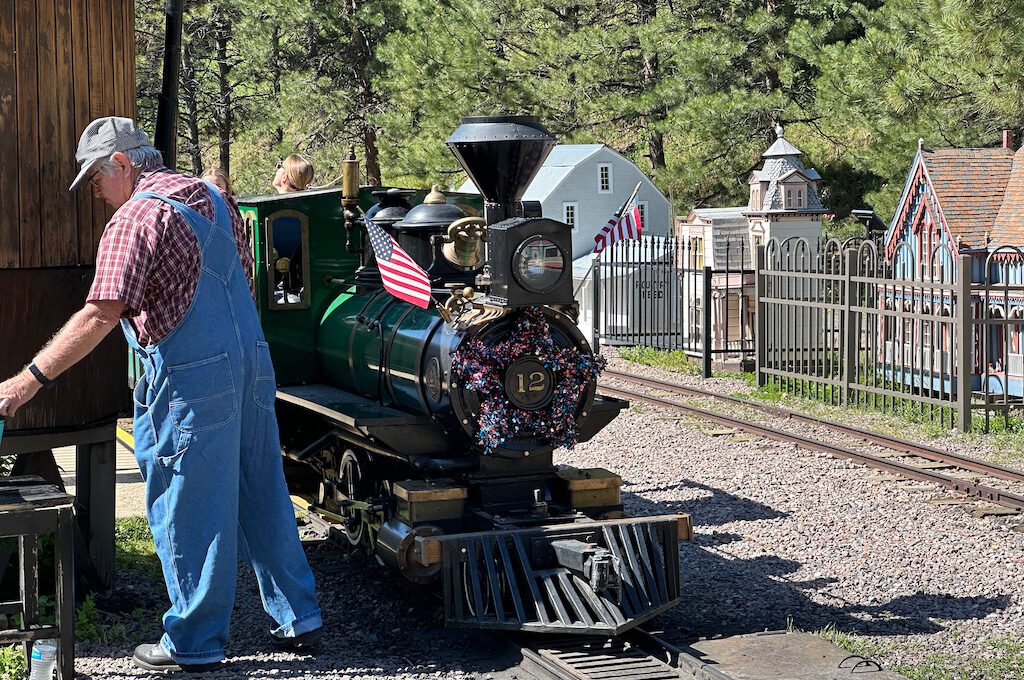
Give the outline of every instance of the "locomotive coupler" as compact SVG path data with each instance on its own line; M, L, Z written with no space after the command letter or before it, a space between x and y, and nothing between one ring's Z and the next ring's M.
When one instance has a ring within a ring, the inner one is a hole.
M558 564L582 575L596 592L613 591L618 600L621 588L621 582L619 561L608 549L575 539L555 540L551 544L554 550Z

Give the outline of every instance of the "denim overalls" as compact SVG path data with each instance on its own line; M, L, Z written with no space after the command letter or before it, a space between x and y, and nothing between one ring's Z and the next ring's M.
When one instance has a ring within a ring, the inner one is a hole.
M227 208L217 189L207 183L215 208L214 223L182 203L148 191L131 197L160 199L173 207L193 229L201 250L201 270L190 309L171 333L155 344L141 348L131 324L121 320L127 341L141 359L145 370L134 391L134 453L146 485L147 514L168 590L170 608L163 617L164 635L160 643L178 663L199 664L223 660L235 594L238 554L254 569L265 610L276 621L275 636L291 637L322 626L313 577L297 535L294 512L284 480L278 429L274 411L276 388L274 370L238 252Z

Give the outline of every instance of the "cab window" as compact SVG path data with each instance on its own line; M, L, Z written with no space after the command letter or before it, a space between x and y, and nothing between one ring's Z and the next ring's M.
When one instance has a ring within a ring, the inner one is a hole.
M309 276L308 247L308 221L305 215L296 211L287 210L274 213L267 219L268 256L266 260L269 308L307 308L309 304L309 292L307 284Z

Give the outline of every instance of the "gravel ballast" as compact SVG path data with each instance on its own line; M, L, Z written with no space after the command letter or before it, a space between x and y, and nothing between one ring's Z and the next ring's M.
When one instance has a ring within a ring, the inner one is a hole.
M932 653L968 657L988 655L987 640L1024 635L1024 534L1012 529L1021 519L970 517L961 506L930 505L926 500L950 494L930 484L876 480L878 472L784 444L747 436L711 434L720 427L644 405L625 411L592 441L556 455L556 462L581 467L605 467L623 475L623 497L630 514L692 513L696 540L681 547L683 603L652 623L672 640L791 628L816 631L830 626L876 643L876 659L886 666L920 662ZM232 663L209 677L324 678L520 677L516 654L493 635L441 628L440 601L363 560L343 561L340 551L329 545L309 545L308 550L318 582L328 632L316 656L277 651L269 643L254 579L242 568L229 653ZM129 642L79 643L77 670L92 678L146 677L131 665ZM729 378L703 380L613 359L614 368L729 393L744 390L744 382ZM128 586L158 599L163 584L138 581ZM872 425L861 416L847 420L864 428Z
M600 436L559 459L577 467L606 466L624 476L623 495L632 514L686 511L694 517L695 541L682 547L683 603L657 623L682 638L687 632L707 636L793 627L811 631L833 626L841 631L859 633L878 643L880 661L887 665L918 663L932 653L965 658L991 654L985 641L1024 635L1024 533L1014 530L1021 517L975 518L961 506L929 505L928 500L951 495L939 486L910 481L879 481L879 472L782 443L740 435L712 435L721 427L650 406L638 405L620 415ZM744 390L744 382L729 378L706 380L612 359L612 368L727 393ZM871 429L870 414L843 420ZM622 456L608 442L629 442L630 456ZM708 403L706 409L724 410L720 404Z

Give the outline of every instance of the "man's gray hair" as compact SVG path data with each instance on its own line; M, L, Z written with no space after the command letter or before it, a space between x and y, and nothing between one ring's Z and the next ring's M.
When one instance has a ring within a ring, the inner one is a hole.
M143 171L163 164L162 153L154 147L149 145L144 145L121 152L128 157L132 168L136 171ZM105 160L99 170L106 172L113 166L112 155L111 157Z

